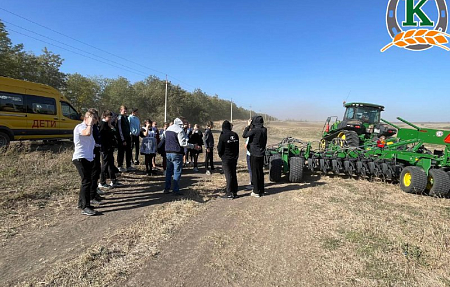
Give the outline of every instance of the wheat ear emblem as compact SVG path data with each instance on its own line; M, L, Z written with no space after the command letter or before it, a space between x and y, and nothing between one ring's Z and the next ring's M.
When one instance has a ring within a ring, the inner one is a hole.
M405 32L405 31L398 34L394 37L393 41L381 49L381 53L385 51L394 45L399 47L404 48L410 45L422 44L426 44L439 47L446 50L446 51L450 51L450 48L443 45L449 43L446 37L450 37L450 35L441 31L424 29L413 29Z

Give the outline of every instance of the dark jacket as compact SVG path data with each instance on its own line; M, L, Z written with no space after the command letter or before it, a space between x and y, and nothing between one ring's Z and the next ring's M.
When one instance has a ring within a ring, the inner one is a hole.
M131 138L130 129L130 124L127 116L123 115L119 115L118 120L118 127L120 140L123 142L128 140Z
M207 148L213 148L214 146L214 138L212 132L210 128L206 128L205 132L203 136L203 141L206 149Z
M165 150L166 153L171 153L184 154L184 149L185 147L190 149L194 148L194 145L188 143L188 139L183 129L183 122L178 118L176 118L173 125L166 130L164 140Z
M200 146L203 146L203 135L201 131L199 130L194 131L194 129L190 135L189 139L189 143L196 145L194 144L196 144ZM201 150L197 151L200 153L203 151Z
M101 121L100 122L99 130L100 136L101 151L106 153L114 150L116 138L115 137L114 132L110 127L107 122Z
M261 116L256 116L252 119L252 123L250 126L246 127L243 133L243 138L249 138L249 142L248 144L250 148L249 149L251 156L259 157L263 157L265 155L265 151L267 143L267 129L263 125L264 121Z
M219 156L222 160L237 160L239 156L239 138L237 134L231 130L231 126L230 122L226 120L222 125L222 132L220 136L217 148Z

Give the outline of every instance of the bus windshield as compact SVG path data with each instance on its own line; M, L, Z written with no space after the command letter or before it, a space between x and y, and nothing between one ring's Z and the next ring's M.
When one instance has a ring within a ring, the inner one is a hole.
M345 114L344 119L353 120L360 120L365 123L374 124L378 124L380 121L380 109L375 108L371 107L348 107L346 110Z

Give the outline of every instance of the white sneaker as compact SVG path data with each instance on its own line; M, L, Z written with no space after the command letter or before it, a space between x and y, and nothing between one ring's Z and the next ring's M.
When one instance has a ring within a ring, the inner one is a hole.
M261 197L259 194L252 192L251 195L252 196L257 198Z
M127 170L126 169L122 167L118 167L119 172L126 172Z
M116 181L117 182L111 182L110 185L111 188L114 188L122 185L122 184Z
M206 172L206 175L211 175L211 173L208 169Z
M98 184L98 188L109 188L110 186L106 184L104 185L100 183Z

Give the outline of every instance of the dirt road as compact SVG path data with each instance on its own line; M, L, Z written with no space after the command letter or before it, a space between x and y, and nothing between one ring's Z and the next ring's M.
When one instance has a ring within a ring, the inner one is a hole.
M303 184L290 184L285 181L278 184L269 183L267 173L266 178L268 195L261 198L250 197L245 187L248 183L243 149L238 171L240 197L234 200L222 199L225 181L219 170L211 176L185 169L181 184L186 195L182 200L162 193L162 175L150 179L141 172L126 173L121 180L126 184L107 196L104 206L99 208L103 215L84 218L75 207L75 201L60 202L60 209L44 209L29 218L39 217L49 223L38 228L28 225L3 243L0 249L0 286L261 286L448 286L450 279L447 266L450 262L450 205L448 200L405 194L396 185L339 176L306 175ZM272 140L278 140L278 135L291 135L292 126L284 124L272 127ZM318 125L305 124L299 139L315 135Z

